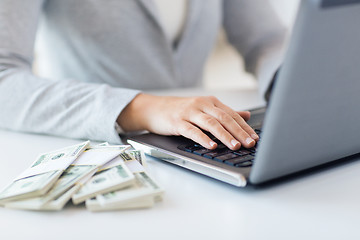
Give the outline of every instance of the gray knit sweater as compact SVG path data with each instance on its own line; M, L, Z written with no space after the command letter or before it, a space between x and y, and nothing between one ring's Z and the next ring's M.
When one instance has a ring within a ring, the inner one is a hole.
M261 69L266 62L275 65L270 60L279 50L285 35L285 31L266 0L190 0L187 20L184 32L175 48L168 43L160 24L155 5L149 0L0 0L0 127L13 130L95 140L104 140L115 143L121 141L113 126L121 110L142 90L200 86L202 77L203 66L214 44L219 27L224 26L230 41L244 57L248 71L261 76ZM37 30L41 28L49 78L40 78L32 73L33 51ZM266 80L271 78L270 74L265 74L259 84L266 86Z

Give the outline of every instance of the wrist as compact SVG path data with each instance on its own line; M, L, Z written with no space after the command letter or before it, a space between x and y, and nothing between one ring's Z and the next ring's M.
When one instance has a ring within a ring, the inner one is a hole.
M126 132L138 131L147 130L147 117L149 113L149 106L153 106L156 97L148 94L140 93L125 107L118 117L117 122L122 129Z

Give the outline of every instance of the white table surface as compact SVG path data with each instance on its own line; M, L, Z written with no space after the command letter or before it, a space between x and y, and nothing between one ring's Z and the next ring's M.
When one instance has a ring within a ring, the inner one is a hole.
M248 188L240 189L163 162L153 159L148 159L149 172L166 191L164 200L152 209L98 213L88 212L84 206L67 205L61 212L40 212L22 211L0 208L0 239L62 239L220 239L360 239L360 161L356 161L320 172L286 181L261 189ZM0 189L6 185L33 162L37 154L80 142L81 141L54 137L11 132L0 129ZM241 109L256 106L262 103L254 91L243 92L231 91L216 94L219 98L229 105ZM194 95L192 91L183 91L178 95Z

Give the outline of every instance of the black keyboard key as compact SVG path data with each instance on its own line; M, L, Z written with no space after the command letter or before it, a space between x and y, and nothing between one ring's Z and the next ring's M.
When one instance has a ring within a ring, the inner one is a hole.
M201 148L203 149L194 150L193 153L197 155L201 155L200 156L210 152L213 151L205 148Z
M188 152L192 152L203 148L204 147L193 145L188 145L190 146L185 146L183 149Z
M182 145L178 146L179 149L185 151L201 156L236 167L248 167L252 165L256 152L256 146L250 149L243 148L235 151L230 149L208 132L208 136L218 144L217 148L213 150L207 149L197 143L195 143L188 145ZM256 134L261 134L261 130L255 129Z
M246 162L242 162L235 165L235 167L251 167L253 165L253 161L244 161Z
M239 156L233 153L229 153L227 154L218 156L213 159L219 162L223 162L227 160L239 157Z
M256 148L252 148L247 150L250 151L252 153L256 153L257 149Z
M236 154L240 156L244 156L250 154L251 152L247 150L238 150L233 153Z
M230 153L233 151L227 148L220 148L222 149L217 149L213 150L210 152L203 155L204 157L209 158L211 159L216 157L222 155L229 153Z
M218 145L216 149L212 150L213 151L224 151L222 150L227 149L229 148L225 145L221 143L218 143Z
M247 156L244 156L232 159L225 161L225 163L232 166L236 166L238 164L243 163L241 162L251 161L255 158L254 157L250 155L245 155Z
M221 143L219 144L218 145L216 149L219 150L217 149L222 149L227 148L227 146Z

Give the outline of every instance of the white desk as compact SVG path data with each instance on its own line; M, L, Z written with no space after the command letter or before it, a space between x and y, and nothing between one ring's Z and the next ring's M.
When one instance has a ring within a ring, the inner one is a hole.
M262 189L239 189L223 183L153 159L149 159L149 170L157 181L167 190L163 201L151 209L100 213L90 213L82 206L78 207L70 205L60 212L41 212L19 211L0 208L0 240L25 239L49 239L53 240L78 239L227 239L360 239L360 161L354 162L304 177L298 178ZM79 141L54 137L16 133L0 130L0 159L1 163L0 174L0 188L4 186L22 171L30 165L38 153L55 149L79 142ZM234 107L251 107L261 103L254 92L242 93L229 92L218 94L220 99ZM180 95L192 94L188 92Z

